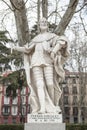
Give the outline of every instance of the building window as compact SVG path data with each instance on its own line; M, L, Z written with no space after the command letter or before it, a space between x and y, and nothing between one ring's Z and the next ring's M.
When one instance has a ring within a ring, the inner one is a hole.
M26 104L26 96L21 96L22 104Z
M67 116L69 116L70 110L70 108L69 107L65 107L64 109L66 117Z
M22 114L25 115L26 115L26 106L22 106Z
M64 105L68 105L68 96L64 96Z
M75 86L73 86L72 91L73 94L77 94L77 87Z
M78 123L78 117L74 117L74 123Z
M78 107L74 107L73 110L73 114L74 116L78 116Z
M73 96L73 105L78 105L78 101L77 96Z
M68 94L69 92L69 90L67 86L63 88L63 90L64 94Z
M4 106L3 109L3 113L4 115L8 115L10 112L10 107L8 106Z
M81 116L84 117L85 117L86 114L87 116L87 114L86 110L87 112L86 107L82 107L81 110Z
M26 95L26 88L23 88L21 92L22 95Z
M4 104L9 104L10 100L10 98L6 96L4 96Z
M17 104L18 102L18 98L17 97L12 100L12 104Z
M63 84L67 84L68 78L66 76L65 79L63 82Z
M76 84L76 78L73 78L72 81L73 84Z
M16 106L12 106L12 115L15 115L13 116L17 115L18 109L18 107Z

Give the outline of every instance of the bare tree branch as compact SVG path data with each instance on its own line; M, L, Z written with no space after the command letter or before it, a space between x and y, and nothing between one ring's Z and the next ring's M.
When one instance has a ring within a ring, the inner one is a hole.
M84 3L82 7L80 9L75 12L76 13L77 13L83 9L87 4L87 3Z
M37 29L39 34L40 30L39 25L40 17L40 8L41 4L40 6L40 0L37 0Z
M18 42L20 46L22 46L28 42L29 42L30 39L29 34L29 29L27 17L26 12L26 7L24 3L24 0L10 0L13 8L15 8L14 13L15 18L16 22L17 31L18 37Z
M63 16L63 17L60 22L55 31L56 34L59 35L63 35L65 30L67 27L73 16L75 12L76 6L77 8L78 2L80 0L70 0L68 7L64 15Z
M19 2L17 0L17 4L14 4L13 0L10 0L11 3L14 8L14 9L19 10L26 4L24 2L23 0L24 5L23 3L22 5L22 2Z
M48 14L48 0L42 0L42 16L46 18L47 18Z
M9 8L10 9L13 11L13 9L11 7L6 1L2 0Z
M54 14L55 13L59 15L60 18L62 18L60 14L59 14L60 13L56 11L58 10L53 10L55 11L51 12L47 18L48 18Z
M87 31L84 24L83 19L81 15L81 14L80 12L80 17L82 24L84 30L87 35Z
M27 1L23 4L25 4L29 1L27 0L25 0Z

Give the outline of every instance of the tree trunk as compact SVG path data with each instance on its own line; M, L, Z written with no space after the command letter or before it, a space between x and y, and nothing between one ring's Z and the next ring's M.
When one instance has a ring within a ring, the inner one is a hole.
M17 31L19 45L22 46L28 42L29 42L29 30L27 18L26 13L26 9L25 4L23 0L10 0L12 6L14 11L15 18Z
M37 0L37 27L38 31L37 29L38 33L40 32L39 26L40 16L40 0Z
M55 31L56 34L59 35L63 35L65 30L70 22L75 12L76 6L77 8L78 2L80 0L70 0L68 7L63 17L57 27Z
M42 16L46 18L47 18L48 14L48 0L42 0Z

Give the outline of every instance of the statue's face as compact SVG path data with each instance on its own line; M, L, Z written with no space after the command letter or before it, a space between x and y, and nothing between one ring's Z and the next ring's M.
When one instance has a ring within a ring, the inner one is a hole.
M40 20L40 29L43 30L47 30L48 26L47 25L47 20L44 18Z

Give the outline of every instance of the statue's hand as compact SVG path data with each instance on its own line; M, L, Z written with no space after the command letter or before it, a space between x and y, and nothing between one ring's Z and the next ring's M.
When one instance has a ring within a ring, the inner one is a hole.
M53 52L51 52L51 57L54 61L55 55L55 53Z

